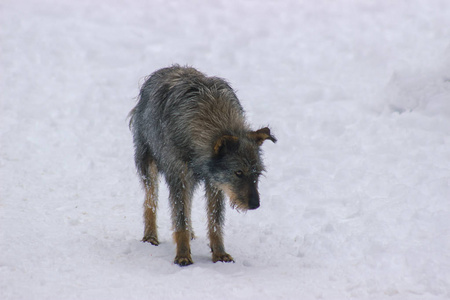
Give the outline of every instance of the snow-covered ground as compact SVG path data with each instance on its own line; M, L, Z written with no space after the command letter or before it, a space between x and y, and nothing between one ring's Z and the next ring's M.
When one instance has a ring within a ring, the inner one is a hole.
M450 299L450 2L446 0L370 1L259 1L183 1L1 0L0 11L0 299L420 299ZM126 117L133 105L144 77L155 70L176 63L189 64L206 73L229 79L255 128L269 124L280 142L264 144L267 173L260 183L261 209L242 214L227 208L226 245L236 264L211 263L202 192L196 193L193 211L194 228L198 238L192 242L194 265L182 269L173 263L175 246L172 242L166 187L161 184L159 217L160 247L139 242L143 234L142 213L143 194L134 168L132 142Z

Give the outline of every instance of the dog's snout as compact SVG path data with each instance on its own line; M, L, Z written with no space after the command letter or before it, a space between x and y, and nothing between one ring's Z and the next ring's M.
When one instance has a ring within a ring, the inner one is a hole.
M254 186L250 189L249 196L248 208L252 210L253 209L257 209L260 205L259 193L258 192L256 188Z

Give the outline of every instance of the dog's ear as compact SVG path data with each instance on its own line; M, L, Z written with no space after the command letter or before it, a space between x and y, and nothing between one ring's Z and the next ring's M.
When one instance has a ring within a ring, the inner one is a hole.
M224 135L218 139L215 143L213 149L214 155L218 157L222 157L226 154L234 151L237 150L239 142L239 138L235 136L228 135Z
M271 136L270 130L267 126L256 131L253 131L248 134L249 137L256 142L258 146L262 145L263 142L268 139L275 143L277 140L272 134Z

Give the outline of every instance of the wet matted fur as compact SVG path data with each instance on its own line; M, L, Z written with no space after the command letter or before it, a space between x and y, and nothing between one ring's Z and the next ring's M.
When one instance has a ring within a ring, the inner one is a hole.
M145 228L143 241L158 245L156 218L158 191L158 174L163 174L169 187L169 199L172 210L172 222L177 251L174 263L183 266L192 264L189 241L193 236L191 221L191 203L194 190L200 182L204 182L207 202L208 230L213 261L232 262L233 258L225 252L223 240L224 210L225 211L224 195L228 196L231 206L239 210L255 209L259 207L258 179L264 169L261 157L261 144L268 139L276 143L275 138L267 127L255 131L251 130L245 120L243 109L234 91L225 80L215 77L208 77L193 68L176 66L161 69L150 75L141 88L138 103L130 113L130 121L135 149L135 163L146 193L144 207Z

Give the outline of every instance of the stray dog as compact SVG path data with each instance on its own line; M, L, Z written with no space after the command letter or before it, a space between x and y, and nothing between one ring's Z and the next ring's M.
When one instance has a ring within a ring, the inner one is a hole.
M193 236L191 221L191 204L194 190L200 182L204 182L207 204L208 230L213 261L234 262L232 256L225 252L223 240L224 210L224 193L230 200L231 206L239 210L255 209L259 207L258 179L264 169L261 159L260 147L266 139L276 142L275 138L267 127L252 132L245 120L243 109L234 91L225 80L215 77L207 77L194 68L175 66L158 70L149 76L141 88L138 103L130 113L130 127L132 131L135 150L135 163L146 193L144 207L145 230L143 240L154 245L159 245L157 232L156 217L159 172L164 175L169 189L174 237L177 247L174 263L183 266L192 264L190 241Z

